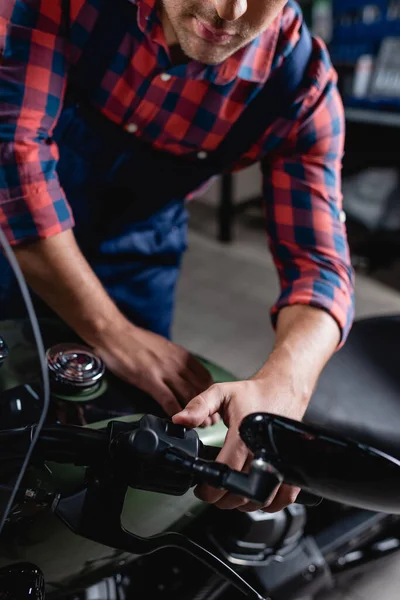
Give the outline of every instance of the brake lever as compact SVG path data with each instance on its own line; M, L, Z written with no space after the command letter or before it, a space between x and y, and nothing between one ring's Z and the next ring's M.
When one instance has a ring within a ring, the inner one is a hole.
M301 490L296 499L296 504L302 505L311 508L316 508L323 502L323 498L320 497L308 492ZM207 461L215 461L222 448L213 446L205 445L201 443L200 452L201 458Z
M222 463L212 462L188 455L181 451L174 448L167 448L163 456L166 461L180 471L184 471L193 476L193 484L206 483L217 489L223 489L236 495L243 496L260 505L264 505L275 489L282 482L282 478L276 469L263 460L261 456L254 459L248 474L234 470Z

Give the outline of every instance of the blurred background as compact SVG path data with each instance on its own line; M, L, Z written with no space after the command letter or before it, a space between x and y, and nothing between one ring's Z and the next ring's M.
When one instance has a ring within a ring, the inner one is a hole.
M343 190L348 232L353 264L356 270L356 317L400 313L400 0L366 2L362 0L302 0L301 4L312 31L326 42L339 77L339 88L345 104L347 136L343 168ZM273 334L269 319L269 309L278 295L278 283L274 267L267 248L260 194L261 178L259 167L255 166L243 172L219 179L201 196L190 203L189 245L180 282L174 332L175 341L198 353L217 361L240 377L248 377L262 364L273 344ZM350 581L332 595L324 595L323 600L398 600L400 585L400 559L396 556L381 562L366 575Z
M329 49L333 63L339 77L339 88L345 105L347 135L343 169L344 205L354 265L358 271L366 272L400 290L399 264L400 252L400 193L399 169L400 95L400 0L377 0L371 3L360 0L299 0L306 20L313 32L324 40ZM261 215L260 186L261 181L258 166L246 172L220 181L202 197L201 203L214 205L217 210L218 226L216 233L220 240L225 242L233 240L235 222L239 219L243 222Z

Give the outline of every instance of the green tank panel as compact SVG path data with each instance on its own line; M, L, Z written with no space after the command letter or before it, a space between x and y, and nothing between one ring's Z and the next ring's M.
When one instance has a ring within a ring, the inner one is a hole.
M0 321L0 336L6 341L9 352L8 358L4 362L0 371L0 393L26 383L40 383L40 374L37 349L33 341L29 339L30 328L28 323L24 321Z
M132 560L131 556L81 538L72 533L58 518L44 510L25 522L21 531L17 527L11 536L4 532L0 541L0 566L23 560L35 562L43 571L50 590L70 585L107 566L117 565L123 561ZM179 530L208 506L195 497L192 490L180 497L171 496L129 489L126 498L121 522L128 531L144 537L152 536L167 530ZM40 372L36 349L29 324L25 322L3 321L0 325L0 335L5 339L9 349L9 356L0 370L0 394L19 385L40 383ZM61 494L69 495L83 488L85 470L74 466L48 463L46 472L41 472L40 477ZM100 387L90 394L52 394L52 403L66 402L68 406L94 405L106 398L112 399L115 380L107 372ZM40 322L46 349L50 345L62 342L76 341L76 337L63 325L55 321ZM219 447L223 445L227 428L220 422L214 426L197 430L203 443ZM207 360L201 359L216 383L236 380L232 374ZM141 418L144 410L112 419L133 422ZM84 425L91 428L104 428L111 419L106 418Z

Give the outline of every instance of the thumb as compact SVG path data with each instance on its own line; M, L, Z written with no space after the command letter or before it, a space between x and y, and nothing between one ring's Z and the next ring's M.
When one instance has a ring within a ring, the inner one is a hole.
M212 386L207 390L194 398L186 405L185 409L174 415L172 419L174 423L186 426L193 428L202 425L207 418L212 416L218 412L225 400L222 385L216 385Z

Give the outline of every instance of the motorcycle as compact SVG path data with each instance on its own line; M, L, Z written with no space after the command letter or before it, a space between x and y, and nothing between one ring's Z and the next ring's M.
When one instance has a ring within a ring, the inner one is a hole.
M221 422L205 429L191 430L173 424L150 397L108 373L100 359L60 321L41 319L40 330L46 355L39 354L32 320L0 321L0 502L5 518L0 538L0 599L64 600L167 598L205 600L247 597L260 600L305 600L332 588L341 576L355 572L400 549L400 436L399 373L396 350L400 336L400 316L357 321L346 345L325 368L303 422L264 413L250 415L241 423L239 435L254 456L249 473L239 473L215 461L227 431ZM282 481L303 489L296 503L279 513L220 511L199 501L192 492L195 485L201 482L244 496L262 505ZM217 383L235 379L231 374L201 358ZM42 423L46 386L42 379L43 361L50 385L48 409ZM20 468L28 455L29 461L25 471Z

